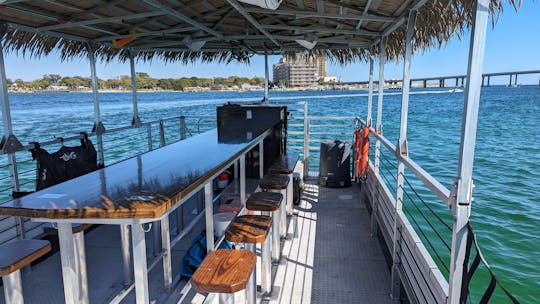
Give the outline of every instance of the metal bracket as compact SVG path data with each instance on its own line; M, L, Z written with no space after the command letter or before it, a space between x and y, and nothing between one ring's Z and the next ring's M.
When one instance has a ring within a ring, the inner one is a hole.
M132 126L139 127L141 126L141 121L139 117L140 116L134 116L132 119Z
M97 123L94 123L92 130L92 133L95 133L96 135L100 135L104 134L106 130L102 122L101 121Z
M382 136L383 134L383 126L381 123L378 127L377 125L377 134Z
M449 199L451 200L451 207L453 211L455 207L455 206L459 205L460 206L469 206L472 202L473 200L472 193L475 186L473 180L471 179L468 184L466 189L467 193L466 200L462 202L460 201L459 200L459 190L461 187L462 180L459 177L454 184L452 189L451 190Z
M19 140L17 139L15 135L11 134L6 138L4 135L0 143L0 154L3 154L14 153L20 150L22 150L23 147Z
M396 155L399 159L400 156L403 156L408 157L408 140L406 139L402 141L401 142L398 138L398 142L396 145Z
M371 128L372 124L372 119L370 118L369 117L366 121L366 127Z

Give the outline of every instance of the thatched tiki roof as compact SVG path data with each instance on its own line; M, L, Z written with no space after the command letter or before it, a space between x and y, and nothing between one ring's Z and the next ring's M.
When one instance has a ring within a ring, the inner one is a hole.
M404 36L407 17L411 8L418 11L414 44L414 50L421 50L442 45L454 35L460 35L471 24L473 1L465 0L283 0L278 9L271 10L233 0L91 0L87 1L69 0L44 1L40 0L7 0L0 7L1 32L4 49L34 56L46 55L57 49L64 59L86 55L91 48L101 60L121 59L126 60L131 54L139 59L148 60L158 56L168 61L180 61L187 62L197 59L205 61L246 61L254 54L279 54L289 52L327 53L331 59L341 62L363 59L378 52L378 42L382 36L388 36L387 55L389 59L396 59L404 53ZM491 0L490 9L494 20L502 10L502 0ZM508 0L512 5L516 6L515 0Z

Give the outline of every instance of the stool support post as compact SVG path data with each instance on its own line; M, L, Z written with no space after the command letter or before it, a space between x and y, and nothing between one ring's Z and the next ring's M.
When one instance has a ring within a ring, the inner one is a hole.
M219 300L219 304L234 304L234 294L219 293L218 296Z
M286 207L287 215L290 216L292 215L293 211L293 175L291 172L289 175L288 173L289 181L289 182L287 186L287 194L286 203L287 201Z
M272 290L271 269L271 249L270 251L271 243L271 237L267 236L261 247L261 293L263 296L270 295Z
M84 231L79 232L74 234L73 235L75 254L76 261L75 262L76 266L76 270L78 274L79 294L79 303L84 304L89 304L89 296L87 276L86 259L85 250L84 235Z
M273 217L272 226L272 260L274 263L278 263L280 259L281 252L280 245L280 219L281 209L280 209L273 211L272 219Z
M280 220L279 219L280 229L280 237L285 238L287 234L287 219L286 214L287 214L286 210L287 204L287 189L281 189L279 190L276 189L271 191L274 192L281 193L283 196L283 200L280 206L279 212L279 216Z
M256 281L256 272L255 268L254 268L250 277L247 283L245 291L246 297L246 303L249 304L256 304L256 292L257 288ZM256 256L256 244L245 243L245 246L247 250L255 254Z
M124 286L129 286L132 280L131 262L130 241L130 233L128 225L122 224L124 225L120 225L121 244L123 269L123 282Z
M5 302L7 304L23 304L24 302L23 296L22 285L20 270L16 270L10 274L2 277L3 282L4 286Z

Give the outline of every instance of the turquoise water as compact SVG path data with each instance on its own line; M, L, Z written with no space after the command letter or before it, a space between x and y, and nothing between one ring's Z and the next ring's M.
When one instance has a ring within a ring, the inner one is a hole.
M505 286L511 290L524 303L540 303L540 168L540 86L523 86L519 88L491 87L483 89L479 116L478 137L474 167L475 190L471 218L485 256ZM408 133L410 156L449 189L456 175L462 114L463 92L452 92L447 89L415 89L410 97L409 128ZM23 143L37 140L42 141L61 136L75 135L82 131L90 131L93 123L93 108L91 93L47 93L43 94L10 94L14 132ZM180 115L214 115L216 105L233 100L260 100L262 92L229 93L139 93L139 108L141 119L145 121ZM323 92L270 92L271 100L309 101L309 115L348 116L357 115L365 119L367 95L362 91L327 91ZM131 93L100 93L102 115L106 128L128 125L131 121ZM383 113L384 135L395 144L399 130L400 91L388 91L384 98ZM408 172L407 176L431 207L442 215L443 219L451 224L451 215L446 206L431 195ZM446 262L448 254L440 241L433 241ZM410 213L418 215L411 203L405 201ZM451 236L442 228L446 241L451 240ZM429 229L424 222L418 221L421 227ZM495 298L495 303L507 302L499 298ZM473 291L477 295L484 287ZM391 154L386 151L385 156L391 159ZM373 102L376 109L376 94ZM1 172L3 177L8 172Z

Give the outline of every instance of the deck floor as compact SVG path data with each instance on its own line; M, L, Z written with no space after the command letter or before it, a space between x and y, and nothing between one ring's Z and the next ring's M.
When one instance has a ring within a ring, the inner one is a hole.
M297 226L296 235L294 229L294 219L289 223L288 238L282 245L284 257L279 265L272 268L275 276L273 292L271 297L262 299L262 303L280 304L297 303L390 303L390 272L385 260L378 240L370 237L370 222L369 215L364 203L360 201L360 189L355 185L349 188L337 189L318 187L315 180L307 180L301 204L295 207ZM122 271L118 228L114 226L101 226L86 235L87 265L91 303L108 303L113 295L121 289ZM63 294L59 253L32 267L32 272L23 272L23 286L26 303L63 303ZM192 291L184 295L181 291L186 284L186 280L180 281L167 298L158 296L163 292L162 283L162 268L160 263L149 274L150 299L152 303L176 303L181 299L186 303L204 303L204 296ZM181 241L172 250L172 263L174 273L178 273L180 259L190 242ZM121 303L134 303L134 295L132 291ZM4 302L3 289L0 293L0 303ZM240 300L243 296L239 294L236 298ZM201 220L199 228L205 223ZM187 240L196 235L194 232ZM151 239L147 243L150 248ZM151 249L147 253L151 257Z
M308 180L305 184L305 190L301 204L295 208L298 215L298 236L285 244L283 253L287 256L285 264L278 267L275 284L278 294L269 303L379 303L390 303L390 273L378 241L370 237L370 221L368 212L363 202L359 202L360 194L359 188L355 185L349 188L336 189L319 187L314 180ZM288 232L293 232L292 224Z

